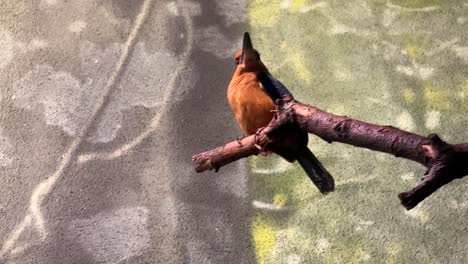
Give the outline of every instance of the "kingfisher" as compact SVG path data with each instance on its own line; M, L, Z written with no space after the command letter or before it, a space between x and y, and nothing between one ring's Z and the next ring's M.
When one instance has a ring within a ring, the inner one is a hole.
M234 56L236 68L227 90L227 97L231 108L239 125L245 136L254 134L260 129L268 125L273 118L277 100L285 96L293 97L287 88L270 74L267 68L261 60L258 51L254 49L248 32L244 32L242 49L237 51ZM290 162L297 160L308 176L317 187L321 193L327 193L334 190L334 182L333 178L321 164L307 146L308 138L307 132L300 130L297 126L286 128L296 130L293 132L301 138L300 142L301 146L295 146L293 153L285 147L284 149L275 149L274 152Z

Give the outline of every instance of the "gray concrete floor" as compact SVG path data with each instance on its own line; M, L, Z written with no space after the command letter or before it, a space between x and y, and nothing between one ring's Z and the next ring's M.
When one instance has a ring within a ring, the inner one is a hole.
M216 1L160 1L144 0L64 1L60 0L14 1L2 0L0 4L0 181L0 263L255 263L249 232L246 169L245 163L239 162L222 169L219 174L209 173L194 175L191 155L223 143L239 134L225 97L225 91L234 67L229 57L239 46L245 23L246 2Z

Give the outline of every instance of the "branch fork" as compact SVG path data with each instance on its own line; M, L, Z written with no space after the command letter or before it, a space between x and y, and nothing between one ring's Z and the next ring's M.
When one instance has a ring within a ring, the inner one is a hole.
M219 168L237 160L253 155L261 154L266 155L280 148L293 148L297 145L304 143L303 139L298 139L297 134L299 130L314 134L329 143L339 142L391 154L397 157L408 159L420 163L428 169L419 184L411 190L398 194L403 206L409 211L441 187L455 179L465 177L468 173L468 143L460 144L450 144L442 140L438 135L434 134L425 137L390 126L383 126L367 123L344 116L338 116L321 110L312 106L303 104L289 97L285 97L277 101L277 108L274 118L266 127L259 129L255 134L228 143L223 146L193 156L192 160L198 165L194 170L198 173L208 170L218 171ZM289 161L294 161L291 157L283 156Z

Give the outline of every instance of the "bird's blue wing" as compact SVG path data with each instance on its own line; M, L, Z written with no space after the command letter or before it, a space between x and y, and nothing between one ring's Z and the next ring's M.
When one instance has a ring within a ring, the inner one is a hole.
M288 96L293 97L289 90L279 81L277 80L271 75L267 72L260 72L257 74L257 78L260 82L267 93L274 102L278 99L279 99L287 95Z

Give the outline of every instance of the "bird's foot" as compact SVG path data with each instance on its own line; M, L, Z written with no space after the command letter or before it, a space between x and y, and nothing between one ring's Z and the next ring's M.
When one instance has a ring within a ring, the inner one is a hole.
M263 156L267 156L271 154L273 152L271 151L265 150L263 147L258 144L257 143L257 139L262 131L266 128L264 127L260 128L255 132L254 140L255 144L255 147L260 151L259 155L260 154Z

